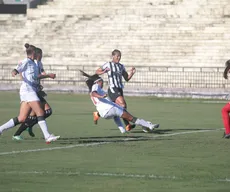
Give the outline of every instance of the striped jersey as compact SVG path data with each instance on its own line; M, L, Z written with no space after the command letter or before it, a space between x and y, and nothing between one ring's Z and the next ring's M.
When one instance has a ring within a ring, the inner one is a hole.
M39 68L36 63L32 60L28 58L27 58L20 62L15 69L20 73L21 73L22 77L22 84L20 88L20 92L27 92L36 91L37 89L38 83L39 85L39 80L37 78L39 74Z
M123 90L124 86L122 82L122 77L124 72L126 72L126 70L123 64L110 62L107 62L101 67L103 70L107 68L111 69L108 72L107 70L108 80L109 87L116 88L122 88Z

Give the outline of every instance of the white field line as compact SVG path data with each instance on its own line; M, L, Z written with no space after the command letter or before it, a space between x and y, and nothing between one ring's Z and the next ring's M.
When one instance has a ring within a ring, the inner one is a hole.
M83 147L94 146L108 144L117 142L115 141L109 141L107 142L98 142L85 144L81 144L71 145L60 147L55 147L45 148L33 149L17 151L2 152L1 151L0 156L16 154L25 153L37 152L44 151L58 150L63 149L68 149L78 147ZM205 132L218 131L222 129L213 129L211 130L203 130L193 131L181 132L169 134L157 135L148 138L151 139L152 139L160 137L166 137L178 135L182 135L196 133ZM135 138L129 137L131 138L125 138L119 142L123 141L123 142L135 140L136 141L140 140L140 141L144 139L142 138Z
M158 179L168 179L173 180L177 178L174 176L163 176L151 174L136 174L118 173L98 172L86 172L86 173L75 171L77 172L59 172L41 171L30 171L26 172L22 171L23 172L13 171L6 172L8 171L4 172L0 172L2 174L21 174L19 175L26 174L24 175L30 174L47 175L61 175L72 176L76 175L78 176L82 175L91 176L96 176L113 177L118 177L135 178L141 178Z
M137 178L154 179L173 180L183 180L183 178L181 178L174 176L166 176L150 174L135 174L121 173L117 173L99 172L85 172L87 173L81 172L77 172L79 171L73 172L72 171L66 172L60 172L42 171L7 171L5 172L0 172L0 174L22 175L30 175L28 174L35 175L56 175L75 176L82 176L80 175L87 176L92 176L111 177L117 177L122 178L120 177L131 178ZM230 182L230 178L227 178L223 179L215 179L212 181L225 182Z

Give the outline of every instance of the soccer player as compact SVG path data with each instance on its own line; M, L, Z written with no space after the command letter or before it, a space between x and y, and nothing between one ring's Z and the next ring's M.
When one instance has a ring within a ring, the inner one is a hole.
M159 124L152 124L151 122L140 119L133 116L124 108L111 101L111 100L107 98L107 95L102 88L103 88L103 79L96 74L92 76L89 75L82 71L81 72L83 76L87 77L86 83L90 91L90 93L91 99L101 117L107 119L111 119L112 117L120 130L121 133L125 133L126 131L123 126L121 120L120 122L120 117L124 119L129 122L132 122L133 124L142 126L148 128L152 130L159 127Z
M21 102L19 116L11 119L7 122L4 124L0 126L0 134L2 134L2 132L14 127L19 124L25 121L29 114L32 109L35 113L37 117L38 121L38 123L43 133L46 143L49 143L56 140L61 137L59 136L53 136L55 135L49 133L47 125L44 116L44 111L41 107L41 104L36 92L39 80L39 79L46 78L53 78L55 77L51 74L47 75L40 75L39 73L39 69L34 61L35 57L35 52L36 48L35 46L26 44L25 46L26 48L27 58L26 58L12 71L12 75L13 77L21 73L22 75L22 84L20 88L20 98Z
M123 91L124 86L122 82L122 77L128 82L133 76L137 70L133 67L132 67L129 74L127 72L123 64L120 63L121 57L121 51L120 51L116 49L112 51L112 60L111 62L107 62L101 67L96 70L96 74L99 75L103 75L101 74L107 73L108 77L108 82L109 86L108 91L108 95L111 100L120 106L126 109L128 107L124 98ZM131 125L125 118L124 122L126 126L126 130L129 131L136 126L134 125L136 124ZM95 113L94 111L94 121L96 121L100 118L97 112Z
M225 130L223 138L229 139L230 137L230 119L229 115L230 111L230 102L228 102L222 109L221 114L222 112L222 118ZM226 61L225 65L226 67L224 71L223 75L225 79L228 79L228 74L230 70L230 60L229 60L227 61Z
M25 122L21 124L21 125L15 133L13 137L11 138L14 140L23 140L21 133L26 130L28 130L29 134L31 137L35 137L35 135L32 130L32 127L36 124L38 123L36 115L34 111L32 111L25 121ZM37 91L37 94L41 102L42 106L45 111L45 116L44 114L45 119L52 115L52 109L44 97L46 96L46 94L43 90L42 92L43 87L40 84L40 80ZM37 47L36 48L36 63L39 69L39 73L43 75L47 75L44 70L42 62L42 56L43 54L41 49Z

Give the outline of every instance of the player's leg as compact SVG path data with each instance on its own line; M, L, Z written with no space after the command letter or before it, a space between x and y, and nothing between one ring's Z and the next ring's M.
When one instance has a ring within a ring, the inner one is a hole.
M114 106L111 108L110 109L104 116L101 116L106 119L111 119L112 117L114 121L119 129L121 133L125 133L126 132L125 128L124 128L122 123L120 119L120 117L123 113L123 108L119 106Z
M49 142L57 140L60 136L55 136L49 133L48 130L47 123L46 123L44 114L45 114L40 102L40 101L36 93L34 92L32 93L31 93L30 97L30 101L28 102L33 111L36 113L37 118L39 127L40 127L43 133L44 137L47 143L48 142Z
M22 132L26 130L31 124L35 124L37 123L37 119L36 115L34 111L31 111L30 115L26 118L25 122L21 123L20 127L18 129L15 133L13 137L11 138L14 140L22 140L23 138L21 136ZM34 137L35 136L32 131L31 134L29 131L30 136Z
M42 101L42 106L44 110L45 113L44 116L45 119L52 115L52 109L48 103L46 102L48 101ZM27 130L28 130L30 136L34 137L35 135L33 132L33 126L37 124L38 122L37 117L35 116L36 118L34 119L30 119L32 120L28 122L28 126Z
M125 109L127 108L127 105L123 95L123 91L122 89L114 88L109 88L108 91L109 98L115 103L117 104ZM129 122L125 119L123 119L124 123L126 127L126 130L129 131L136 126L134 125L130 125Z
M25 102L21 102L19 116L11 119L7 122L4 124L0 126L0 134L4 131L8 129L12 128L17 125L25 121L27 117L31 110L30 106Z
M115 116L113 119L116 124L118 127L121 133L125 133L126 131L124 128L120 118L121 117Z
M227 103L222 109L221 114L222 112L222 118L225 130L224 137L225 138L230 138L230 119L229 115L230 109L230 103Z
M127 120L128 121L140 126L146 127L150 129L151 130L155 129L153 128L158 128L159 126L159 124L153 124L150 122L143 119L140 119L133 116L125 110L124 109L122 116L121 116L122 118Z

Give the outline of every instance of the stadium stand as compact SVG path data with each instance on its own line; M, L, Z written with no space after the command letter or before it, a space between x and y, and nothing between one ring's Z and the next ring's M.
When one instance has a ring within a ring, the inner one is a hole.
M168 86L172 87L179 86L178 80L182 82L180 87L191 87L196 86L200 87L223 88L228 87L222 79L222 72L225 62L229 57L230 44L229 41L230 36L228 32L230 28L230 13L229 0L136 0L119 0L115 1L105 0L83 0L79 1L65 0L54 0L44 5L38 5L37 9L27 9L27 15L0 15L1 26L0 29L0 35L5 37L0 39L1 48L0 52L1 64L14 64L22 58L24 54L23 46L25 42L29 42L43 48L44 52L44 63L51 69L56 69L62 80L68 81L81 79L76 74L79 67L90 71L94 71L96 67L101 65L109 59L110 52L114 49L119 49L123 52L122 62L128 66L136 66L139 70L148 72L148 75L138 74L134 76L133 83L139 82L142 86L161 87ZM203 80L205 74L207 79Z

